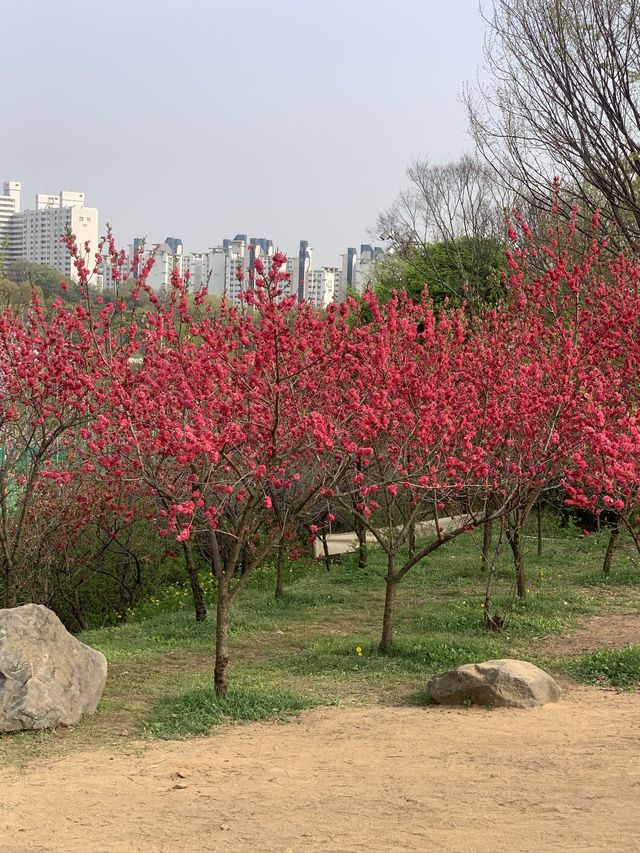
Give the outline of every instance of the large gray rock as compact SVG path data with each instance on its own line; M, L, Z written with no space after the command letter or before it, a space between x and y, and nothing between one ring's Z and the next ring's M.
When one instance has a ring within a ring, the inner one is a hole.
M432 699L441 704L475 704L493 707L512 707L523 708L537 706L559 701L561 697L561 689L550 675L529 662L509 659L492 660L477 664L467 664L438 675L428 681L427 690Z
M47 728L61 724L70 725L77 724L83 713L95 711L103 691L107 673L107 662L102 654L80 642L69 633L55 614L43 605L28 604L24 606L10 609L0 609L0 732Z

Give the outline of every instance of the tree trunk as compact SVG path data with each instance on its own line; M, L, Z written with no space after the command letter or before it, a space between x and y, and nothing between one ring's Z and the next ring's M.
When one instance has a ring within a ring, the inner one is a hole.
M409 553L411 557L414 554L416 549L416 526L415 521L411 521L409 529L408 542Z
M382 636L379 645L379 651L386 654L391 648L393 643L394 631L394 617L395 595L398 582L391 563L385 578L386 584L386 589Z
M490 564L490 558L493 540L493 518L484 523L483 528L482 556L481 559L481 569L483 572L487 570ZM488 501L486 511L489 515L491 511L491 507Z
M358 568L363 569L367 567L368 561L368 556L366 534L366 529L360 518L354 514L354 527L358 540Z
M286 547L284 541L281 541L279 545L276 557L276 578L275 599L282 599L285 593L284 580L284 576L286 561Z
M217 597L216 639L214 681L216 696L225 697L228 689L227 669L229 660L228 638L230 602L228 584L228 579L224 576L218 579Z
M325 566L326 572L329 572L331 568L330 558L330 554L325 532L323 533L319 537L321 541L323 549L323 559Z
M485 593L483 605L483 623L486 630L497 631L502 630L504 619L497 614L491 614L492 598L492 590L495 573L495 567L497 559L501 551L503 539L505 519L501 516L500 523L500 534L494 558L489 560L489 554L491 547L491 543L489 543L486 553L486 564L485 562L484 539L483 542L483 569L486 573L485 582Z
M241 565L240 570L241 576L245 574L251 562L249 550L246 544L242 549L241 558Z
M188 540L182 543L185 557L185 565L189 577L194 605L196 621L200 622L206 619L207 613L204 601L204 596L202 588L200 584L196 565L194 560L192 546Z
M518 519L517 525L508 535L509 542L513 555L516 577L516 586L518 598L522 600L526 599L526 583L525 564L522 540L522 519Z
M542 556L542 504L539 500L536 505L537 529L537 556L540 557Z
M616 544L616 542L620 532L618 524L615 524L611 527L609 540L603 563L603 572L605 576L609 575L611 570L612 560Z

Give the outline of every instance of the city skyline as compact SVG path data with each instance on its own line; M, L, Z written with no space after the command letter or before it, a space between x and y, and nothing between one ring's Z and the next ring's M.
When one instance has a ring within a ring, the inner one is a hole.
M119 244L144 233L153 242L178 233L191 251L202 251L236 229L276 236L283 249L294 249L301 238L312 241L319 263L330 265L343 246L369 242L378 215L405 185L404 172L414 156L445 161L470 148L465 112L458 99L465 81L473 81L482 62L483 23L474 0L458 0L459 15L435 0L401 0L391 9L387 3L354 1L348 4L277 0L266 8L256 0L248 0L240 12L229 4L188 0L178 8L162 3L113 1L105 18L104 5L88 0L81 13L67 0L53 6L39 2L8 7L3 18L6 66L21 70L6 94L5 112L15 118L0 131L0 171L5 179L21 179L26 200L38 192L81 189L112 225Z
M113 285L110 263L99 263L98 251L101 232L98 208L87 206L85 192L61 190L57 193L36 193L33 205L23 202L21 181L11 179L2 182L0 197L0 261L21 261L50 267L71 280L79 279L65 240L66 233L72 233L93 271L89 280L98 291L108 291ZM204 289L211 295L239 301L243 290L259 273L258 262L267 268L278 249L272 239L237 232L234 238L226 237L203 252L188 252L181 237L169 236L159 243L135 236L122 248L126 258L125 266L136 278L149 261L153 261L146 280L148 285L156 291L165 291L170 288L176 272L195 292ZM370 282L374 263L385 254L383 247L360 243L360 252L353 246L340 253L340 264L313 266L313 248L306 239L300 239L297 254L288 250L286 268L290 282L290 291L299 302L307 301L318 307L326 307L330 302L345 300L350 292L363 292Z

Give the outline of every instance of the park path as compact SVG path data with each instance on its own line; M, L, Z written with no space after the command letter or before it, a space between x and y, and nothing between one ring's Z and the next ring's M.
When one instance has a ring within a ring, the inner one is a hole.
M239 851L436 851L615 851L621 853L640 850L640 694L569 685L563 703L532 710L420 707L379 707L322 708L307 712L285 724L265 723L221 728L212 736L179 742L145 744L125 753L105 751L81 753L33 764L26 770L0 768L0 849L5 853L60 851L67 853Z
M358 539L355 531L346 531L348 532L326 534L327 551L328 555L332 556L346 553L356 550L358 546ZM463 516L447 517L439 518L437 525L435 521L416 522L416 537L435 537L437 527L444 532L456 527L465 520ZM315 538L314 543L314 556L319 559L325 552L320 538ZM378 545L376 538L371 532L367 531L366 536L367 544L374 547Z

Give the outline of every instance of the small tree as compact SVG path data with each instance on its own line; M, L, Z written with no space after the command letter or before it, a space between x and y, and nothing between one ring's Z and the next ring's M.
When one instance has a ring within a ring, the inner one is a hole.
M40 302L35 298L23 317L7 309L0 316L0 362L2 369L0 393L0 570L3 580L2 598L6 607L13 607L38 590L29 574L43 569L39 556L46 553L55 535L63 528L67 536L87 521L87 508L73 499L58 504L59 514L54 518L47 512L49 504L48 492L54 483L61 489L82 475L83 461L78 451L82 431L97 415L104 401L97 390L102 379L100 367L95 358L93 337L85 322L86 316L82 308L67 310L59 300L50 319L46 319ZM38 587L46 590L46 582L41 575Z
M135 345L142 362L120 358L111 371L109 417L96 422L90 447L104 467L139 479L139 486L156 498L162 533L187 544L194 535L205 538L207 554L217 586L215 687L220 696L227 692L228 638L231 605L247 584L259 564L278 548L289 526L307 509L325 483L314 462L330 444L334 425L327 418L323 398L331 394L332 365L340 358L341 345L351 328L333 311L318 314L308 305L299 306L282 292L284 256L277 254L269 271L257 265L258 277L245 294L246 311L223 304L218 315L205 311L199 318L189 311L183 282L175 275L171 297L164 305L155 298L155 311L146 317Z
M472 351L468 342L469 324L462 309L435 315L427 299L415 306L406 296L396 296L382 307L370 292L363 297L370 322L358 325L342 362L343 375L339 383L344 395L334 403L341 412L349 410L348 427L328 458L336 471L344 471L338 490L330 497L348 510L355 504L355 513L386 555L386 594L380 649L387 652L393 643L395 603L398 585L410 570L443 545L485 521L483 500L490 474L483 449L478 443L482 419L474 384L462 389L460 379L463 366ZM417 521L431 518L434 532L429 540L405 551ZM445 506L454 511L444 527L440 519ZM496 516L503 510L496 506Z

